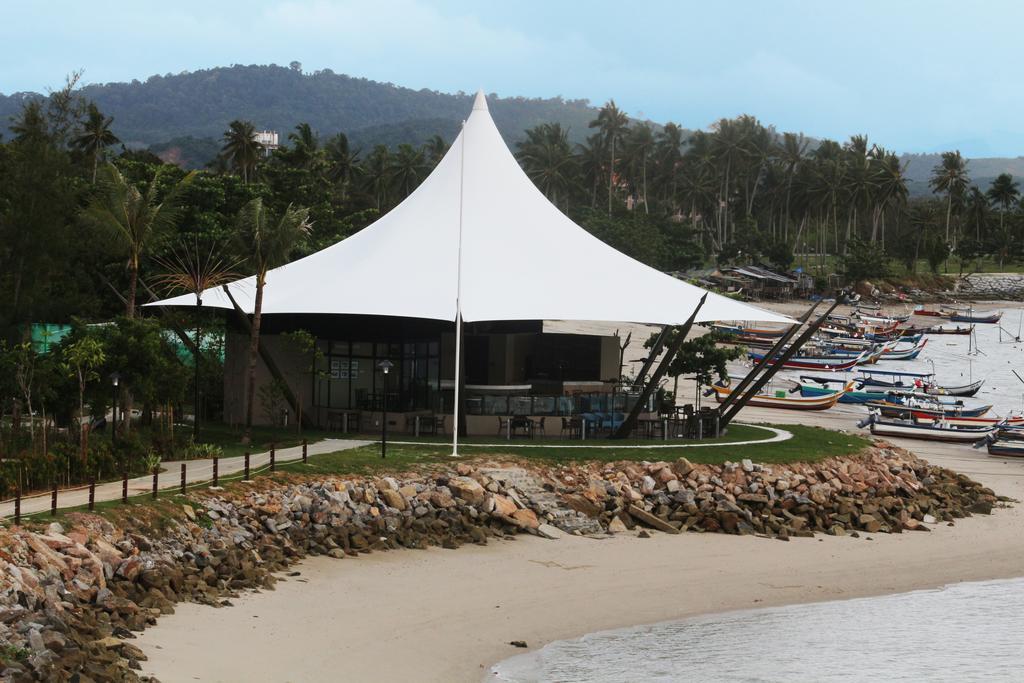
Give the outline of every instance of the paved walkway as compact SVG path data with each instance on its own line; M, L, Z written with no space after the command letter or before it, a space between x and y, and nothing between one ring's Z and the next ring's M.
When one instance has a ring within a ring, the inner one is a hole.
M157 486L161 490L178 490L180 486L180 470L182 462L186 463L186 483L190 486L212 481L213 475L213 464L211 459L184 460L162 462ZM359 440L326 439L308 444L307 453L309 457L365 446L375 442ZM88 505L88 486L79 486L58 491L58 508L63 509ZM21 515L50 511L51 494L47 492L23 498L21 502ZM96 484L95 502L120 500L122 496L122 480ZM218 460L218 475L223 478L244 471L244 456L223 457ZM128 495L133 496L152 492L152 474L128 479ZM268 452L250 454L250 476L269 469L270 453ZM276 450L275 459L278 464L302 459L302 445ZM0 502L0 517L14 517L14 499Z

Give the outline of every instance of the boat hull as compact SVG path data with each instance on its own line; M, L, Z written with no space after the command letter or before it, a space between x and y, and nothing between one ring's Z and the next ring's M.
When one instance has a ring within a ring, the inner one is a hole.
M988 443L987 448L989 454L994 456L1015 457L1024 457L1024 441L1010 441L996 440L998 441Z
M938 427L929 425L917 425L880 421L871 422L870 428L873 435L959 443L972 443L984 438L994 431L995 427L969 428Z
M806 411L817 410L825 410L834 406L841 397L838 392L830 395L810 398L787 396L783 397L759 394L751 398L745 405L750 406ZM716 386L711 387L715 390L716 399L720 404L733 392L729 387Z

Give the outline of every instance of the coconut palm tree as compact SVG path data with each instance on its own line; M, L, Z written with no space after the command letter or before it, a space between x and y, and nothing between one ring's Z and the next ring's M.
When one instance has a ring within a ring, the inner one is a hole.
M364 160L361 173L364 178L367 189L374 197L377 210L382 212L387 204L388 189L391 181L391 153L385 145L377 145Z
M988 222L990 207L989 198L977 185L972 185L967 194L965 205L965 218L968 224L973 224L976 232L976 241L980 243L982 229ZM999 227L1002 228L1002 220Z
M255 130L253 124L248 121L234 120L229 125L228 129L223 136L224 145L222 147L221 152L231 165L241 176L245 185L251 178L263 146L255 138Z
M325 151L328 163L328 178L340 188L342 202L347 198L347 191L353 180L361 171L359 164L359 151L351 149L347 136L343 133L338 133L325 144Z
M787 240L791 213L791 203L793 183L806 156L808 146L808 142L802 134L784 133L782 141L776 151L776 155L782 165L785 179L784 219L783 224L783 237Z
M593 210L596 206L598 187L602 184L605 172L605 162L607 154L604 138L598 133L588 137L585 144L577 145L576 160L584 182L591 188L591 201L590 205Z
M447 153L449 146L447 142L439 135L434 134L423 146L422 150L431 167L435 167Z
M574 186L578 167L568 140L568 131L559 124L546 123L526 131L526 140L517 143L518 152L517 157L524 170L538 188L557 206L562 198L567 211L570 190Z
M300 123L295 128L294 132L289 133L288 139L293 145L290 155L291 161L294 165L303 168L309 168L317 157L319 150L319 140L308 123Z
M598 128L608 148L609 161L608 176L609 183L608 206L608 213L611 214L614 191L614 186L616 179L615 169L616 153L616 142L620 140L627 130L629 121L628 116L618 108L613 100L609 100L599 111L598 117L589 123L589 127Z
M959 201L963 196L969 183L969 177L967 171L967 162L958 151L943 152L939 165L934 166L929 184L935 193L945 193L947 197L947 205L945 225L945 238L948 244L950 240L950 226L954 201Z
M237 219L236 236L242 263L255 273L255 296L250 340L245 432L242 443L250 443L254 408L256 368L258 355L263 296L268 271L287 262L293 252L311 231L308 209L290 205L279 215L272 213L264 204L262 198L257 197L247 203L240 209Z
M391 160L390 171L391 184L395 188L397 195L404 199L412 193L429 172L429 166L422 151L408 144L401 144Z
M651 126L645 123L639 123L628 129L624 142L626 153L634 170L639 177L641 189L641 197L644 204L645 213L649 213L647 185L647 171L650 157L655 149L655 139Z
M1003 173L995 178L986 194L988 198L994 205L998 205L1000 209L1000 233L1004 228L1004 221L1006 212L1017 200L1020 196L1018 183L1014 181L1012 175L1007 173Z
M128 292L126 300L126 317L134 317L137 284L140 265L143 254L160 235L174 226L179 216L181 194L193 181L196 172L191 172L175 185L161 200L158 196L161 175L160 171L144 189L128 182L114 165L108 163L100 170L100 189L82 212L83 219L108 234L127 251L127 267L129 275Z
M92 185L96 183L99 160L106 148L121 141L109 130L113 120L113 117L105 117L94 103L89 103L88 118L82 125L81 134L72 140L72 145L92 158L93 165L92 174Z

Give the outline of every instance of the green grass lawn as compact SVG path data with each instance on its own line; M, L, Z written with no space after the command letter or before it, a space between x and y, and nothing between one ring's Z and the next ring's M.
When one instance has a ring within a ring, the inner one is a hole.
M733 442L769 438L771 434L754 426L733 425L725 436L700 442L721 444L713 447L622 448L555 448L560 445L580 445L579 441L547 441L511 442L494 446L474 446L473 442L494 444L496 440L482 441L478 438L461 443L460 460L509 456L549 464L580 462L609 462L623 460L667 460L685 457L695 463L719 463L747 458L760 463L779 463L815 460L854 453L869 445L868 440L858 436L803 425L777 425L795 435L788 441L763 444L728 445ZM284 463L277 468L282 471L309 474L367 474L410 469L422 465L452 462L450 441L429 440L415 445L389 443L386 460L380 458L380 443L358 448L310 457L308 465L300 462ZM626 441L614 443L623 446L663 444L657 441ZM593 440L594 446L609 446L614 442L603 440Z

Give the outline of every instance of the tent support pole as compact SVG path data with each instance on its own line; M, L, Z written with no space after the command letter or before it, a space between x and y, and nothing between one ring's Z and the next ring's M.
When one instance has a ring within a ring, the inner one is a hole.
M671 364L685 340L694 323L695 319L705 302L709 293L706 292L702 297L686 322L676 329L676 335L660 363L645 386L630 412L616 431L612 434L612 438L619 439L626 438L631 432L641 411L653 392L667 372Z
M748 391L738 398L726 412L719 408L720 420L720 429L724 429L736 415L768 382L784 365L816 332L845 297L838 296L828 310L812 323L807 328L786 351L776 358L761 377L755 381Z
M637 376L634 381L633 386L634 389L641 387L656 358L661 352L666 338L672 326L665 325L662 329L656 339Z
M455 371L453 417L453 448L451 457L459 457L458 448L458 441L464 418L464 412L461 405L462 397L461 384L463 380L462 374L462 329L461 292L462 258L464 173L466 124L463 120L460 136L460 174L459 197L459 213L457 251L457 275L455 329Z
M735 389L722 402L719 407L719 411L725 411L734 402L765 368L771 364L771 359L775 357L784 349L786 345L809 319L820 302L815 302L799 320L798 324L792 325L779 339L764 356L739 383Z

